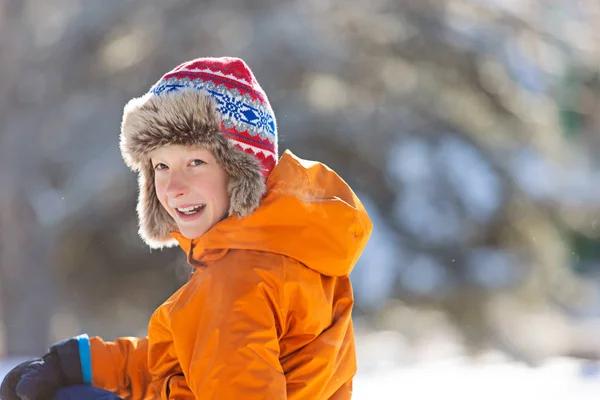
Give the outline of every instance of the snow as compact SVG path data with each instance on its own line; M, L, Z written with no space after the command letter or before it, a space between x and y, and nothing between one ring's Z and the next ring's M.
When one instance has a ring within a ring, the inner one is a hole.
M427 400L432 399L490 400L569 399L585 400L590 399L600 399L600 363L588 363L568 358L552 358L535 368L510 360L504 355L498 352L489 351L481 355L476 360L465 358L465 348L441 331L426 341L427 345L412 347L398 332L390 331L367 332L358 322L357 343L358 373L354 382L354 399L362 400L411 399Z
M412 398L424 399L459 398L463 400L478 400L483 398L487 400L502 399L543 399L548 400L569 398L583 400L600 398L600 379L598 375L586 377L582 374L579 365L573 360L558 359L536 369L505 362L493 364L470 364L460 360L430 362L412 367L395 367L375 373L358 375L355 381L355 399L389 399Z

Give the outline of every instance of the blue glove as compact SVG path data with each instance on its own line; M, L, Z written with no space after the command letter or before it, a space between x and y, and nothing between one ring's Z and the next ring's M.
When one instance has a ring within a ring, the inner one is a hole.
M87 385L73 385L64 387L58 390L53 400L123 400L123 399L108 391Z
M5 378L0 387L1 398L5 400L53 400L58 389L65 386L91 383L91 373L89 347L89 339L85 335L65 340L54 345L43 357L27 361L13 368Z
M20 364L11 370L5 377L0 387L0 399L7 400L20 400L16 393L16 386L20 380L21 376L25 369L33 360L29 360Z

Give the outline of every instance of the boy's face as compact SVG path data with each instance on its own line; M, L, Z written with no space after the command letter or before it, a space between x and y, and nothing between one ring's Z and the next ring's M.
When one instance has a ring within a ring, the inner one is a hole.
M150 156L155 175L155 188L160 203L175 220L181 234L190 239L199 238L228 213L230 202L228 188L229 176L217 162L210 151L198 148L176 145L168 145L153 151Z

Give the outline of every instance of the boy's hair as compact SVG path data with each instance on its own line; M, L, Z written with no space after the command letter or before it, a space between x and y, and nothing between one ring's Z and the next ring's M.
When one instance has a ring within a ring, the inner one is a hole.
M243 217L253 212L258 206L265 192L265 181L277 162L278 156L276 119L266 95L247 65L239 58L223 57L219 58L200 58L181 64L163 76L144 96L132 99L125 107L121 128L120 149L126 164L134 171L138 172L139 194L137 209L139 220L139 234L150 247L159 248L176 244L171 234L176 228L176 223L159 202L154 188L154 173L148 153L162 146L173 144L201 147L210 150L220 164L229 175L230 213Z

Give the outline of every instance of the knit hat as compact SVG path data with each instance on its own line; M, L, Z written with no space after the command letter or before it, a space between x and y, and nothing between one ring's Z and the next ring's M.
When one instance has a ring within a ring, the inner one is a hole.
M197 146L210 150L229 176L230 213L241 217L249 215L257 208L265 192L265 181L278 159L276 119L265 93L244 61L237 58L224 57L220 58L200 58L181 64L163 76L144 96L130 100L124 109L120 138L120 148L125 164L138 174L139 194L137 208L140 236L152 249L177 244L171 234L177 227L175 221L161 205L156 194L154 184L154 173L148 153L162 146L172 144Z

